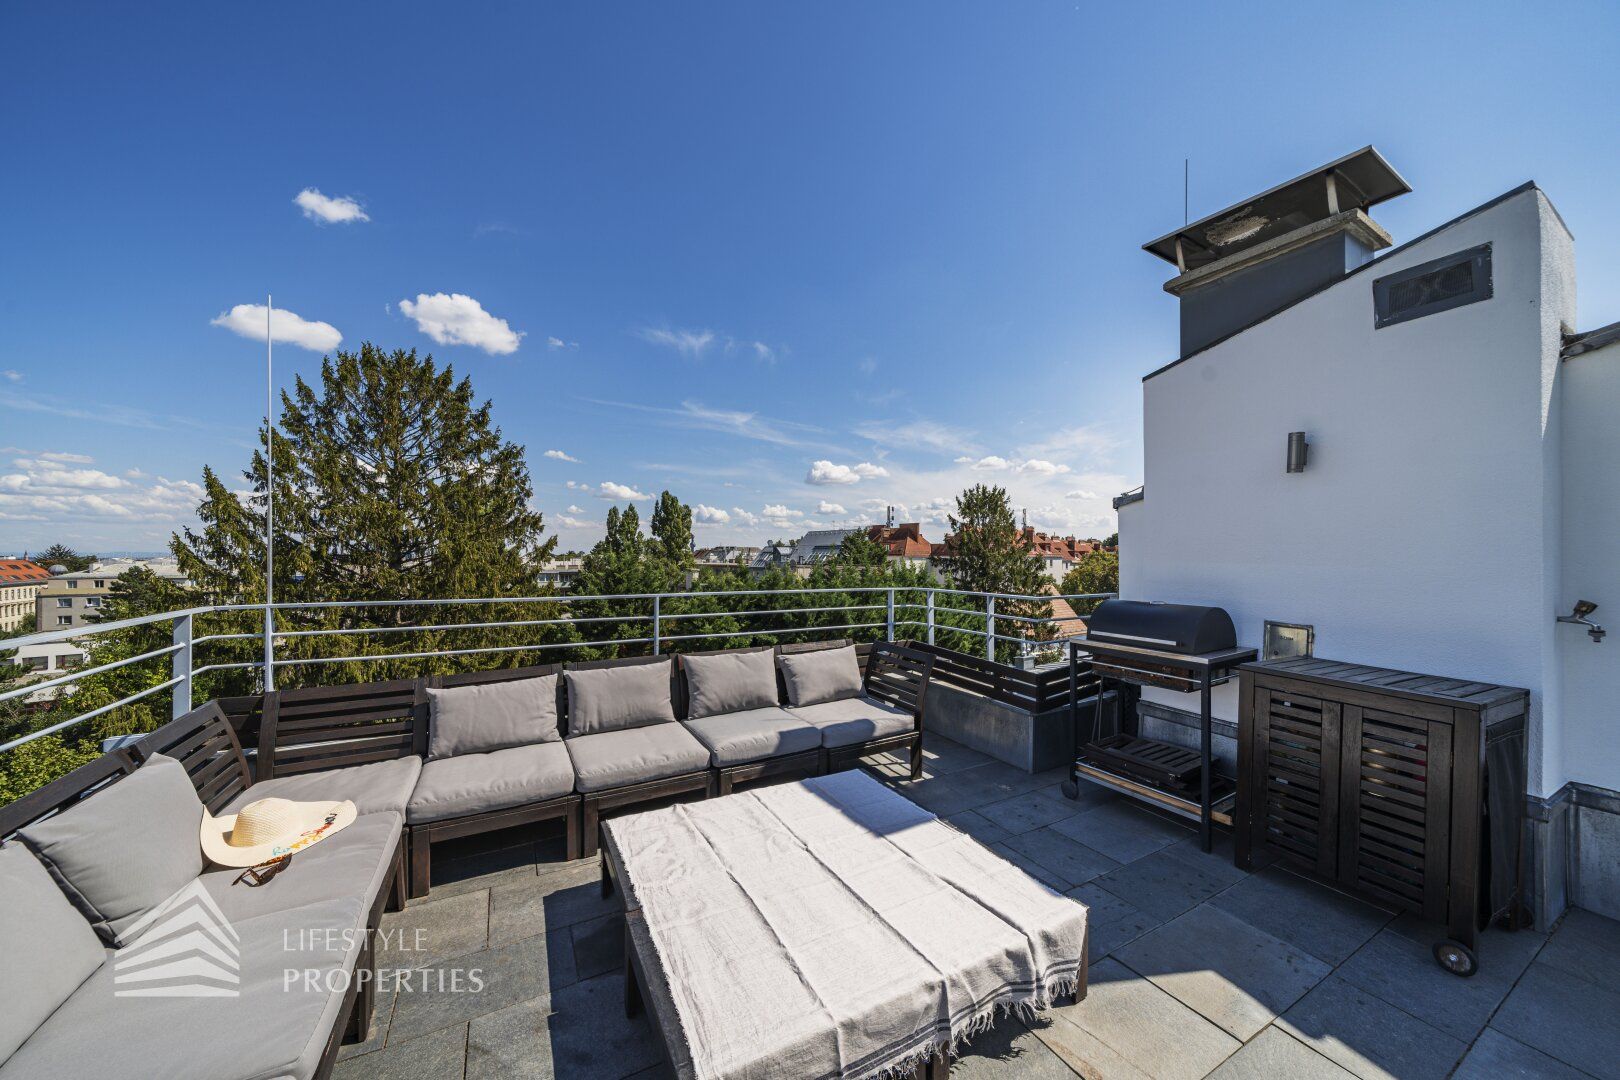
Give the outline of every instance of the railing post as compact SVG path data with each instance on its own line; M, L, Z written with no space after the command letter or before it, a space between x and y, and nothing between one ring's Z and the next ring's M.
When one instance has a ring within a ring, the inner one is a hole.
M988 660L994 662L996 658L996 598L992 595L986 598L987 607L986 616L987 620L986 625L987 632L986 637L986 655Z
M653 598L652 625L652 655L658 655L661 651L661 596L655 594Z
M927 643L932 647L935 643L935 593L934 589L928 589L926 596L926 621Z
M171 655L171 677L182 680L172 688L171 717L177 719L192 711L192 691L191 672L193 667L192 654L193 618L189 613L177 618L173 625L173 644L179 647Z
M887 591L886 634L885 640L891 642L895 640L895 589L891 586Z
M274 667L274 625L273 606L267 602L264 607L263 646L264 663L263 661L264 689L267 694L275 690Z

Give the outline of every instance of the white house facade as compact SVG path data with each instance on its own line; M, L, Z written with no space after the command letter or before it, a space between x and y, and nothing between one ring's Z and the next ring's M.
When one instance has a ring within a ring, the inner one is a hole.
M1183 356L1143 379L1144 489L1119 501L1121 596L1219 606L1231 613L1241 643L1259 647L1267 619L1313 627L1315 656L1529 688L1528 764L1532 905L1543 926L1572 904L1620 918L1620 637L1598 641L1581 625L1556 621L1586 599L1620 626L1620 339L1614 328L1577 336L1573 237L1544 193L1529 183L1375 258L1390 241L1364 212L1373 199L1346 210L1329 196L1332 214L1221 265L1185 270L1166 287L1182 297ZM1283 290L1304 291L1236 326L1214 325L1197 292L1225 286L1236 302L1263 305L1280 274ZM1185 721L1179 694L1148 690L1142 712L1169 725ZM1216 690L1217 720L1238 721L1237 683ZM1299 431L1308 444L1303 471L1288 471L1288 435ZM1322 274L1323 256L1343 264Z

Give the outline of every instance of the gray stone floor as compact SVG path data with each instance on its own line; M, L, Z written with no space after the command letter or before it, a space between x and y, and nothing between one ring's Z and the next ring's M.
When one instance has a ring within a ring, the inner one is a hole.
M878 767L901 791L1090 907L1093 954L1088 997L1028 1024L1009 1018L973 1042L951 1071L962 1080L1005 1078L1379 1078L1620 1078L1620 923L1574 910L1552 934L1488 932L1481 941L1479 974L1463 980L1440 971L1429 954L1439 930L1371 906L1275 867L1236 871L1226 845L1206 856L1187 827L1096 791L1064 800L1057 772L1031 776L951 742L932 740L925 777L913 784L893 765ZM337 1080L462 1077L652 1078L666 1075L659 1046L644 1021L623 1018L622 920L600 895L597 862L563 863L560 840L538 842L514 831L436 848L432 894L386 919L381 967L412 971L409 984L382 998L367 1042L344 1047Z

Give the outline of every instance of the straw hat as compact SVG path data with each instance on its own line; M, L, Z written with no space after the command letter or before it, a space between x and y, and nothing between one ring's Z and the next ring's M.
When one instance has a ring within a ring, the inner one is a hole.
M201 844L204 855L215 864L231 867L252 867L290 855L334 834L355 820L357 810L351 801L331 802L299 802L271 797L246 804L237 814L215 817L205 810L201 825Z

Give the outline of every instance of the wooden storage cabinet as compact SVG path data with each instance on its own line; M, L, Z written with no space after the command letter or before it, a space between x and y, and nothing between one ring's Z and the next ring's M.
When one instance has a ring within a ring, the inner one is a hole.
M1235 816L1235 861L1245 869L1262 850L1378 902L1447 925L1451 940L1466 947L1469 968L1478 927L1506 913L1515 923L1519 914L1518 864L1524 778L1524 724L1529 694L1521 689L1309 658L1291 658L1240 667L1239 777ZM1486 786L1493 782L1503 789L1489 802L1496 819L1487 818Z

